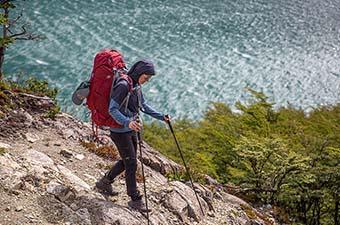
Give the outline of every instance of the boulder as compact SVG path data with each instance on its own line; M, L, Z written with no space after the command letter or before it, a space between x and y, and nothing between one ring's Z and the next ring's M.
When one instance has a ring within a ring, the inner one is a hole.
M60 173L62 173L69 182L71 183L75 190L79 191L87 191L91 189L91 187L84 181L70 171L70 170L63 166L59 165L57 167Z
M0 186L3 186L5 189L14 191L19 189L23 187L24 185L22 178L26 176L27 175L27 171L23 168L16 162L12 159L10 155L6 153L7 154L1 155L0 156Z
M47 173L48 173L52 170L57 172L57 169L54 164L54 162L50 157L43 153L35 150L33 149L28 149L23 155L24 160L28 163L28 169L30 173L35 174L39 177L43 177L44 175L42 174Z
M166 198L165 203L169 209L180 217L184 222L186 217L194 218L193 219L198 222L203 219L209 208L207 203L200 197L198 197L200 204L199 203L193 190L188 186L181 182L177 181L169 182L173 190ZM203 207L201 211L200 205Z
M180 165L169 159L168 159L155 150L146 143L144 141L142 151L143 149L143 156L142 161L143 163L151 168L155 171L161 173L162 175L166 175L166 174L175 172L179 171L183 169Z
M46 192L55 196L59 201L64 202L67 200L76 198L75 197L75 194L70 187L68 187L54 180L53 180L49 182L46 188Z
M110 201L101 200L96 198L94 199L90 199L88 202L89 205L87 206L92 216L92 220L93 224L118 225L116 224L123 225L139 225L146 224L146 219L143 217L137 217L126 206L123 206L115 204Z

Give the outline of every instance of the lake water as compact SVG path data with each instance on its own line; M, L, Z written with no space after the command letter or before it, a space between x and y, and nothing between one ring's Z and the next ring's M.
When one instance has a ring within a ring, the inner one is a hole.
M45 35L47 39L39 42L19 41L8 49L6 57L5 73L18 77L23 73L32 74L37 77L47 79L51 85L59 88L58 102L64 110L81 118L85 117L85 108L73 105L70 98L75 87L90 75L94 54L101 49L108 47L118 49L124 54L126 63L130 66L139 59L148 58L155 62L157 74L143 89L148 102L157 109L169 113L175 118L186 117L195 119L200 118L211 101L220 101L232 106L239 100L244 101L250 95L244 90L246 86L265 93L280 107L288 104L308 110L319 105L334 104L340 101L340 0L209 0L173 0L169 1L153 0L146 1L130 0L111 0L93 1L58 0L36 1L18 1L17 10L24 8L24 14L22 21L30 24L30 30Z

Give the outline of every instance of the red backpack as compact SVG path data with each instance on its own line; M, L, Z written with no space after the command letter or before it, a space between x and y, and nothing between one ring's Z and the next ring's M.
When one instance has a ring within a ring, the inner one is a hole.
M124 79L128 81L131 92L132 86L132 79L125 73L126 69L122 54L115 50L111 49L104 49L97 53L95 57L94 62L92 73L90 80L90 89L88 97L86 103L91 112L91 118L93 123L98 126L105 126L117 128L122 126L116 122L109 113L109 105L111 96L111 92L114 86L115 82L118 78Z

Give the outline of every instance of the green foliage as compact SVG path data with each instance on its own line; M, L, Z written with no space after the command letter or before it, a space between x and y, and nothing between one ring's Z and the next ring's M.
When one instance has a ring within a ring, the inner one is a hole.
M0 46L4 47L8 47L9 45L14 43L14 39L9 37L4 38L0 37Z
M5 9L12 9L16 7L12 2L14 1L12 0L10 0L3 3L0 3L0 8Z
M339 215L340 165L340 104L334 106L320 107L307 114L301 110L295 109L290 106L274 110L273 105L264 94L248 89L253 97L246 103L236 103L238 113L232 112L229 107L222 103L212 103L201 121L179 120L172 123L184 155L190 169L198 174L207 174L224 183L230 182L239 185L245 196L255 196L254 200L277 205L289 214L292 224L333 224L340 221ZM181 159L172 137L170 131L156 123L145 126L145 139L154 147L180 164ZM185 174L171 175L173 179L186 180Z
M2 14L0 14L0 25L3 25L8 23L8 18L4 17L6 16Z
M9 37L0 37L0 46L3 47L7 47L14 42L14 39ZM3 26L7 26L9 22L9 20L5 14L4 12L0 14L0 25ZM15 5L11 2L10 1L5 3L0 3L0 8L4 10L9 10L7 9L15 8Z
M1 105L0 112L0 118L3 118L5 116L5 112L11 110L11 109L13 106L13 105L10 98L7 94L6 91L11 89L11 87L8 83L3 80L0 80L0 107Z
M180 172L170 173L166 174L166 178L167 177L169 181L180 181L184 182L189 180L189 177L186 175L188 174L182 171L178 171Z
M2 33L0 39L0 80L3 79L3 65L5 62L5 57L6 49L17 40L41 40L47 38L43 35L40 35L29 32L27 28L28 24L22 23L18 21L23 17L22 12L16 16L10 16L12 12L15 12L14 8L17 6L14 4L15 0L4 0L6 1L1 1L0 6L1 10L0 15L0 25L2 28ZM21 28L15 28L19 26ZM16 19L9 19L14 18Z
M0 91L9 90L15 92L23 92L33 94L39 96L47 96L54 100L55 100L59 89L50 87L47 81L45 80L38 79L34 77L31 77L27 79L22 81L15 82L10 80L6 81L4 80L0 80Z
M55 106L50 110L46 113L46 117L48 118L55 119L56 115L59 113L60 113L61 110L60 106L56 105L58 106Z
M40 80L36 78L32 77L24 81L23 87L27 92L32 93L39 96L47 96L54 100L55 100L58 92L58 89L49 87L48 82L45 80Z
M48 82L44 80L39 80L36 78L30 78L23 81L17 82L2 80L0 80L0 117L4 116L4 113L16 107L15 106L14 102L20 107L20 99L13 101L13 95L7 93L27 93L39 96L49 96L56 104L56 96L58 92L57 88L53 88L49 87ZM46 117L50 118L54 118L60 111L60 106L56 105L49 110L46 114Z
M309 169L308 163L310 158L299 155L290 149L289 149L281 139L277 138L242 137L238 145L236 146L236 150L240 158L240 163L238 168L246 172L239 180L239 183L242 187L252 189L262 201L269 202L275 202L276 195L287 182L286 178L294 174L300 173Z

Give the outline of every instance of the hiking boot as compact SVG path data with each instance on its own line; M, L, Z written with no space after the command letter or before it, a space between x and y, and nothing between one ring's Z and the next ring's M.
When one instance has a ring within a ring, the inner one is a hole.
M146 206L146 205L142 199L137 199L139 200L132 200L128 202L128 206L138 211L143 212L151 212L151 209L147 209Z
M110 180L105 176L98 181L97 181L95 185L99 192L105 195L111 196L115 196L119 194L117 193L119 192L113 191L112 185L112 181Z

